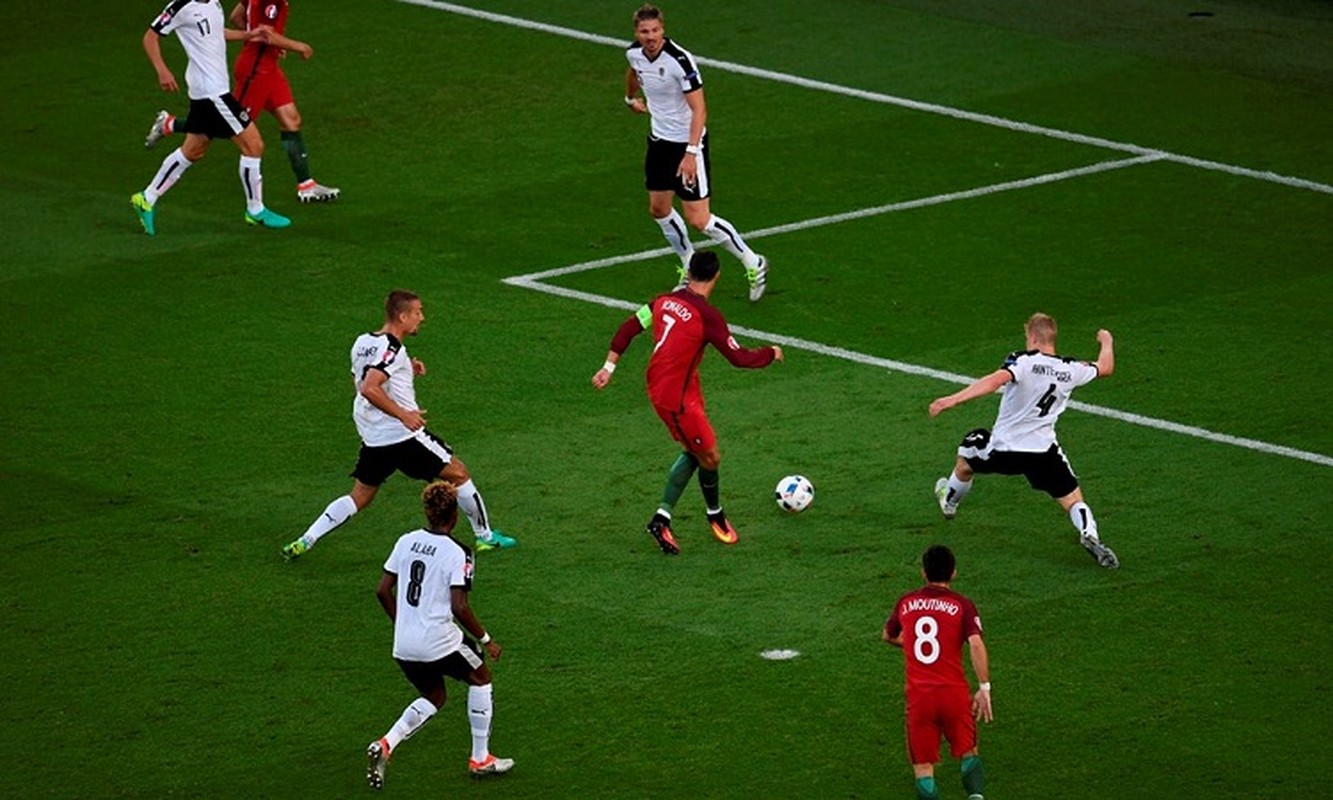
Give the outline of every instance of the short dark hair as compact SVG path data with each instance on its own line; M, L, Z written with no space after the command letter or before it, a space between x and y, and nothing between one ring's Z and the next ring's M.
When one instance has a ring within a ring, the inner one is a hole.
M922 566L928 581L934 583L943 583L948 582L952 579L956 565L955 556L947 546L941 545L933 545L922 555Z
M420 300L418 295L410 291L402 289L397 289L390 292L386 298L384 305L385 319L392 322L397 319L399 315L407 311L412 302Z
M429 525L433 528L448 532L456 524L457 516L457 490L453 484L443 480L438 480L430 483L422 490L423 509Z
M697 280L705 282L711 280L717 275L720 268L720 261L715 251L709 250L701 250L694 253L690 260L688 271L691 277Z
M663 16L659 8L651 4L645 3L634 13L633 18L636 28L639 23L649 20L655 19L660 21L663 20Z

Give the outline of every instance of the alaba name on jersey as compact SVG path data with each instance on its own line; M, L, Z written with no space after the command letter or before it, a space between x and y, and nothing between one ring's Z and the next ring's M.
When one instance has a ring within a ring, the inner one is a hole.
M1034 350L1011 353L1002 367L1011 373L1013 379L1004 386L1000 407L992 430L991 445L995 450L1029 452L1046 452L1056 441L1054 427L1057 419L1068 404L1072 391L1096 378L1099 372L1094 365Z
M378 370L389 376L382 385L391 399L406 410L419 410L415 396L413 368L404 344L393 335L382 333L364 333L357 338L351 350L351 371L357 388L353 408L353 417L362 441L368 446L385 446L404 441L415 435L401 421L376 407L360 393L362 383L370 370Z
M149 27L161 37L175 33L189 58L185 76L189 98L202 99L223 95L230 91L224 30L225 22L222 6L219 0L172 0Z
M429 662L443 658L463 646L463 633L452 615L451 589L456 586L471 590L474 564L472 551L447 535L417 529L399 538L384 565L384 570L397 576L396 593L397 600L393 652L395 658L412 661Z
M906 683L909 688L925 688L943 686L969 686L962 664L962 650L968 638L983 631L976 607L970 599L945 587L928 585L900 597L885 625L886 632L892 637L902 634L906 660Z
M641 45L636 41L627 48L626 55L630 66L637 74L651 117L651 131L654 138L674 142L688 142L692 113L684 95L702 88L702 79L693 55L667 38L655 59L649 59L644 53Z

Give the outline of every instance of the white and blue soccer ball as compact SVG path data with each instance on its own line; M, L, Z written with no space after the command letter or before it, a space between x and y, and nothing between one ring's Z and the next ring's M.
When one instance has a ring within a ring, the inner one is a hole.
M814 502L814 487L810 480L800 475L791 475L783 478L775 487L774 496L778 506L783 510L789 513L798 513L806 509Z

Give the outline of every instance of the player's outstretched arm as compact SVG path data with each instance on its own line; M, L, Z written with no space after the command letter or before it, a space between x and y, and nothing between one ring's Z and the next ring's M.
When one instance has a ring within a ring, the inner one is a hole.
M620 357L626 350L637 336L652 325L652 311L650 305L643 305L622 323L613 336L604 365L593 377L593 386L598 389L604 388L609 382Z
M613 350L609 350L606 357L604 364L594 375L592 379L592 384L596 389L601 390L610 382L619 360L620 354Z
M929 405L929 413L931 417L937 416L944 411L960 404L976 398L988 395L996 391L1013 378L1012 374L1006 369L1002 368L976 381L967 387L953 394L938 398Z
M1105 329L1101 329L1095 334L1100 346L1100 351L1095 365L1098 370L1098 377L1106 377L1113 373L1115 364L1113 338L1110 332Z

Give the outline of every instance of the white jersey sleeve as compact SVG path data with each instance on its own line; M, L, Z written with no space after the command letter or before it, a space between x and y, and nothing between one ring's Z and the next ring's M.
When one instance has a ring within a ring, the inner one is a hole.
M1097 368L1087 363L1034 351L1015 352L1006 359L1003 368L1009 371L1014 379L1005 385L999 411L992 432L992 447L998 450L1028 452L1044 452L1056 443L1055 422L1067 406L1073 390L1097 378Z
M414 433L396 418L381 410L360 394L360 389L367 375L372 369L383 373L388 377L382 385L391 399L404 409L419 410L415 396L413 368L405 347L396 337L386 333L366 333L358 337L351 349L351 370L356 389L353 407L353 417L362 441L368 446L385 446L408 440Z
M397 576L397 610L395 622L393 654L396 659L424 662L436 661L454 652L463 644L463 633L453 618L451 596L453 587L472 588L473 553L449 536L419 529L401 536L385 563L384 570Z

